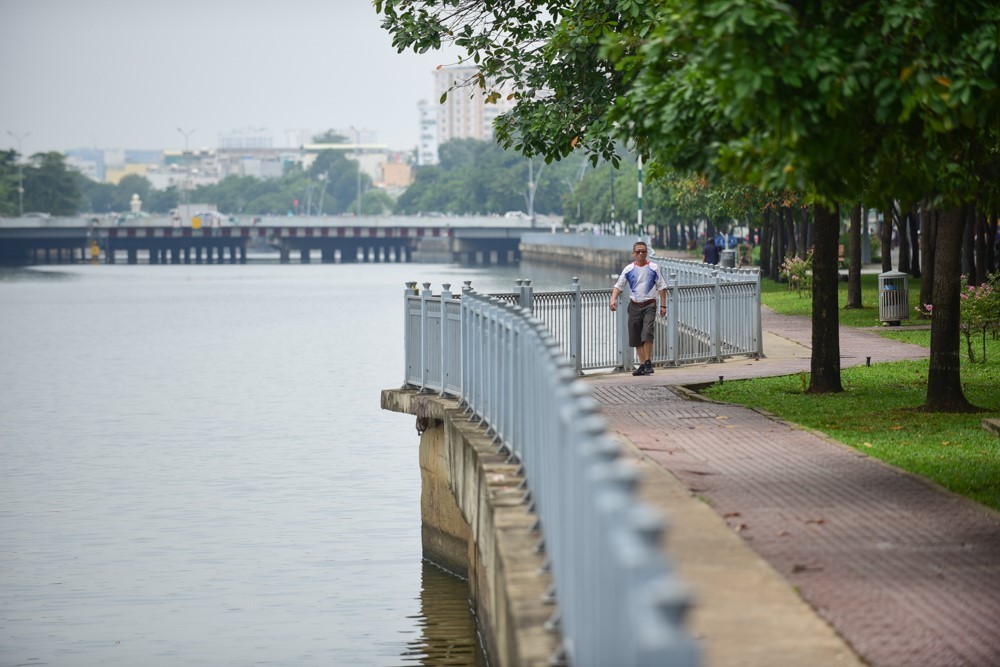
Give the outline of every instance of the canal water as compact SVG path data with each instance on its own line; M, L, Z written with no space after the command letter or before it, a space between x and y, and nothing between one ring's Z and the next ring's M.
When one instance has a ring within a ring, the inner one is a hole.
M0 661L0 665L293 665L297 666L484 665L465 583L421 561L418 449L414 418L380 410L379 392L403 384L402 295L405 280L430 281L435 292L447 281L456 292L467 279L480 291L512 291L516 277L531 276L540 288L567 289L571 272L553 268L479 268L408 264L345 265L252 263L245 265L85 265L0 271ZM610 277L583 278L586 287L610 287Z

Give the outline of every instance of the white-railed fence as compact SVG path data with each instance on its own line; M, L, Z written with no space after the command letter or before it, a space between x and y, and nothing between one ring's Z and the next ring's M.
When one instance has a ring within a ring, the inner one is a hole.
M611 665L697 665L698 649L681 627L689 600L658 549L663 526L653 512L635 498L636 470L622 462L619 446L611 439L585 384L578 379L583 370L632 366L625 328L625 307L612 314L609 307L611 290L583 290L575 278L568 291L534 293L529 280L518 281L516 292L481 296L467 282L458 295L446 284L436 297L426 282L420 291L410 282L404 293L406 385L455 397L493 434L499 447L521 464L529 497L539 520L545 550L553 577L564 656L574 667ZM727 269L669 259L659 261L668 275L668 316L657 321L654 362L674 364L696 361L718 361L737 355L762 356L759 275L756 271Z
M412 282L405 291L407 384L460 398L472 420L477 418L511 460L520 463L530 507L538 518L541 542L555 587L550 593L556 605L553 620L561 635L561 650L551 663L585 667L665 665L695 667L700 660L696 644L683 630L682 622L690 603L688 595L659 549L664 527L657 513L639 502L635 492L638 479L636 469L623 461L620 446L611 439L585 384L544 322L507 298L477 294L467 287L457 299L447 284L439 296L431 295L428 283L418 295ZM531 301L530 287L522 283L518 299Z

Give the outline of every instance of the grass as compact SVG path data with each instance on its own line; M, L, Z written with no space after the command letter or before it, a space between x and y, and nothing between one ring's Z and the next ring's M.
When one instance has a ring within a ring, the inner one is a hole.
M969 363L962 347L962 386L967 400L986 411L978 414L931 413L920 410L926 395L928 361L908 361L845 369L841 371L842 394L805 395L808 374L731 382L706 388L703 393L713 399L763 409L783 419L826 434L873 457L932 480L952 491L1000 511L1000 438L980 426L984 417L1000 418L1000 340L988 340L986 363ZM764 280L763 302L780 313L809 315L811 306L809 296L799 297L784 286ZM876 326L877 304L862 311L841 311L841 326ZM930 331L888 328L881 333L891 338L928 347L930 342ZM864 289L865 303L877 300L877 279ZM841 286L842 303L846 303L846 284ZM910 282L910 297L919 292Z
M878 304L878 274L861 274L862 298L862 309L845 309L847 302L847 284L843 282L839 283L840 326L863 327L871 327L880 326ZM808 291L797 292L789 289L787 285L767 279L762 279L762 300L765 305L781 314L811 316L812 300ZM920 320L915 310L919 304L920 280L910 277L908 281L908 295L910 320L906 324L929 324L929 320Z

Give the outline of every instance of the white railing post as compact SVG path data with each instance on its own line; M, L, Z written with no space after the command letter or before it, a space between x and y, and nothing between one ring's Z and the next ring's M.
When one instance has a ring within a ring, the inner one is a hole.
M411 348L411 344L414 333L411 329L412 327L410 315L410 301L409 297L418 293L415 281L405 282L404 297L403 301L404 313L404 384L410 384L411 378L414 376L413 369L414 360Z
M678 366L680 361L679 356L679 329L678 327L681 303L680 302L680 294L677 273L671 273L668 288L668 311L667 316L668 322L667 333L668 331L667 363L673 366Z
M420 392L426 392L427 390L430 356L429 345L429 300L431 296L430 283L426 281L423 285L423 289L420 294L421 298L421 346L420 359L421 363L420 378Z
M721 314L722 310L721 297L721 282L718 272L713 272L713 300L711 309L710 332L710 355L715 362L722 362L720 341L721 339Z
M753 309L754 326L754 330L756 337L756 353L758 359L765 358L763 347L762 318L761 316L762 298L762 292L761 271L755 272L756 292L756 305Z
M582 292L578 277L573 277L571 289L572 297L570 308L570 359L577 375L582 375L582 341L583 337Z
M450 284L442 284L442 290L440 294L441 340L440 352L441 356L441 384L440 395L445 395L450 384L450 380L452 371L449 364L449 326L448 311L452 296L450 290Z
M629 352L627 303L628 301L624 292L619 295L617 304L616 317L616 361L617 363L616 368L620 370L630 370L632 367L632 360Z

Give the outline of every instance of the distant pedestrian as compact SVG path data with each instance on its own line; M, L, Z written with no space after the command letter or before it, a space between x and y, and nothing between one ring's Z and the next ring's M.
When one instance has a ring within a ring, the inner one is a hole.
M719 249L713 237L709 237L703 249L703 262L709 264L715 265L719 263L720 255Z
M633 376L650 375L654 372L651 360L653 345L655 320L658 312L660 316L666 315L666 291L667 285L656 263L647 261L648 249L646 243L639 241L633 245L634 261L625 267L615 283L610 300L610 310L616 312L618 299L628 285L629 292L628 319L629 346L635 348L640 363ZM659 308L657 311L657 293L659 297Z

